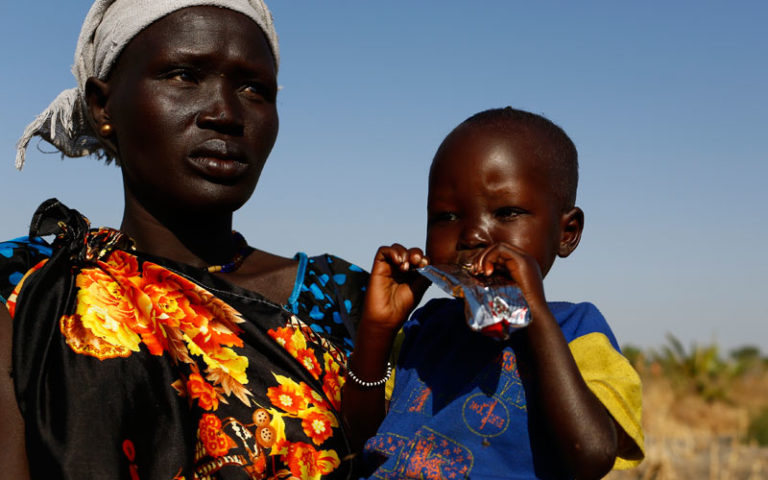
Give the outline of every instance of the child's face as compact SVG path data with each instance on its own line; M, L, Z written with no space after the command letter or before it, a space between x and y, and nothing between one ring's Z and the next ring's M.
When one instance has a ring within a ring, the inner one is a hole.
M554 192L551 176L534 154L536 138L521 138L512 140L489 128L477 128L458 133L434 160L429 182L426 252L432 264L464 264L481 250L493 244L503 242L513 245L535 258L544 277L557 255L566 256L576 245L569 248L565 245L570 237L565 231L573 230L571 215L576 208L566 213ZM580 237L582 221L579 215L578 232Z

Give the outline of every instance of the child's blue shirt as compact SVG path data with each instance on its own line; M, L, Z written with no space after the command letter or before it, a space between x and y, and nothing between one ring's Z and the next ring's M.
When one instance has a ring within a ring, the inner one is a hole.
M391 479L417 478L474 479L492 479L571 478L543 434L545 426L537 423L528 414L526 383L520 376L515 354L519 340L514 334L509 341L501 342L472 331L465 324L463 300L438 299L418 310L404 326L404 338L397 363L395 384L388 413L377 434L366 443L364 458L369 473L380 463L370 478ZM561 328L587 384L638 446L634 460L617 460L617 468L632 466L642 458L643 437L640 422L640 380L628 361L621 355L616 340L603 316L593 304L556 302L548 304Z

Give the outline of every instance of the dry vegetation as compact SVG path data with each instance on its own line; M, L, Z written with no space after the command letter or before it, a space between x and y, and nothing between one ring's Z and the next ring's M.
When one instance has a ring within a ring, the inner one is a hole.
M668 345L657 351L644 352L631 347L625 347L625 352L640 373L644 383L643 422L646 439L646 460L635 470L611 473L607 478L611 480L684 480L693 479L716 480L768 480L768 359L762 356L757 348L746 347L733 352L725 359L721 357L716 346L699 347L694 346L687 350L673 337L669 337Z

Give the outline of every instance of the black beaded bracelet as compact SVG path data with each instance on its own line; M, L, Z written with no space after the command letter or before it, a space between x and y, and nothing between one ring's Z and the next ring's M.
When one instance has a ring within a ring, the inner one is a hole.
M372 382L364 381L359 378L352 372L351 368L347 369L347 377L357 384L362 387L369 388L377 387L385 384L390 378L392 374L392 368L391 364L387 361L387 370L385 375L382 379Z

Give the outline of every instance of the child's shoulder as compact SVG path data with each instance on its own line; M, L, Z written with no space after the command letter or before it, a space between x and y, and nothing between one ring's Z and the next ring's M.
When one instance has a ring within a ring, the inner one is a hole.
M550 310L560 324L576 321L587 321L591 322L600 321L605 322L605 319L597 307L592 302L576 302L578 303L563 301L551 301L547 303Z
M567 302L548 302L551 311L557 321L564 336L567 342L592 334L601 334L605 336L616 350L620 351L618 343L606 319L598 308L593 304L589 302L581 302L577 303Z

